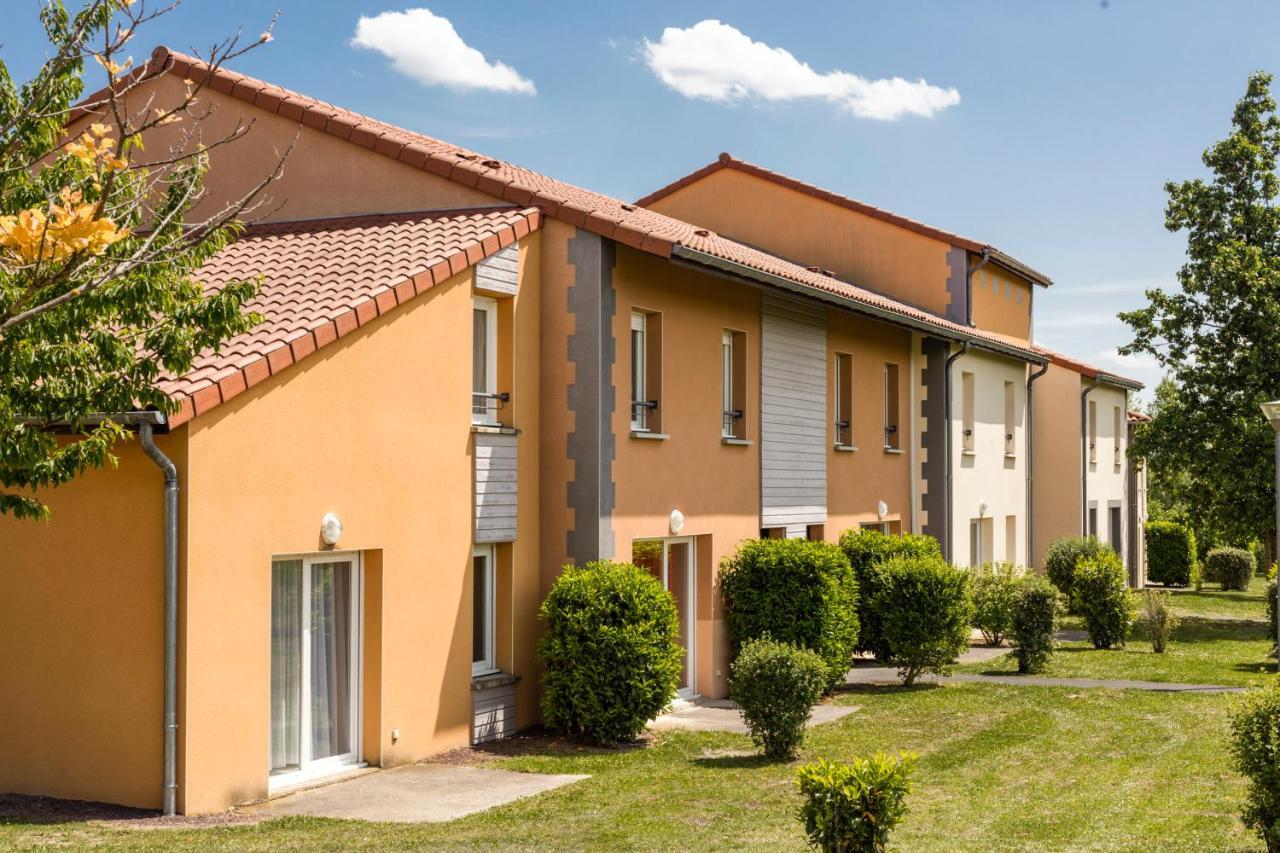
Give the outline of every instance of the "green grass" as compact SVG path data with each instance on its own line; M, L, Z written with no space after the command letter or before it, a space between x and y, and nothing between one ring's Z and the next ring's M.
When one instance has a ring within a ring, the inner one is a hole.
M1125 649L1097 650L1087 641L1063 643L1055 652L1042 675L1047 677L1117 679L1237 686L1262 686L1275 681L1275 665L1269 654L1274 642L1265 624L1245 621L1219 621L1184 615L1164 654L1154 654L1142 624L1137 624ZM956 668L957 672L1005 675L1016 672L1016 663L1010 655L990 661L963 665ZM1068 627L1077 628L1077 620L1069 620Z
M1206 584L1202 591L1197 592L1193 589L1172 589L1173 606L1179 614L1216 616L1237 619L1251 619L1266 622L1267 610L1265 597L1267 582L1264 578L1254 577L1248 590L1241 592L1221 591L1216 584Z
M910 749L921 754L909 813L891 843L900 850L1133 850L1260 849L1235 816L1245 785L1230 769L1225 740L1228 696L969 685L913 689L870 689L842 694L835 701L859 706L853 715L813 730L802 757L842 758L878 750ZM745 736L715 733L674 733L659 737L651 748L606 752L550 752L503 759L493 765L521 771L592 774L590 780L445 825L407 826L292 818L243 827L171 831L129 831L82 823L26 824L0 818L0 848L31 848L46 845L146 850L273 849L337 850L523 848L661 850L732 848L804 849L796 819L795 764L771 764L742 753L751 748Z

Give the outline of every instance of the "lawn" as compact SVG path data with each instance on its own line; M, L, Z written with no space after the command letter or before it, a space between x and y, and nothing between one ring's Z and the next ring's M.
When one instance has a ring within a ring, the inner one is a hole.
M921 755L910 812L892 842L901 850L1149 850L1157 838L1161 849L1260 849L1235 816L1244 785L1229 767L1224 736L1229 697L967 684L913 689L877 688L839 694L836 701L859 706L848 718L813 730L803 756L841 758L877 750L911 749ZM243 827L186 830L130 831L85 824L0 822L0 847L21 849L45 845L149 850L491 848L625 849L804 848L795 813L794 764L770 764L751 757L746 737L719 733L674 733L661 736L648 748L606 752L554 749L541 740L531 740L532 754L493 759L493 765L524 771L591 774L591 780L442 826L402 826L292 818Z
M1266 593L1267 582L1264 578L1254 577L1248 590L1243 592L1220 591L1216 584L1207 584L1200 593L1192 589L1170 589L1174 606L1179 614L1224 617L1265 621L1267 616Z
M1222 621L1184 615L1165 653L1155 655L1142 625L1136 625L1125 649L1097 650L1088 641L1061 643L1042 674L1049 677L1118 679L1238 686L1260 686L1275 681L1275 662L1268 657L1274 641L1265 623L1249 621ZM1017 665L1010 655L990 661L963 665L956 668L957 672L991 674L1016 673ZM1077 620L1069 620L1066 627L1082 627Z

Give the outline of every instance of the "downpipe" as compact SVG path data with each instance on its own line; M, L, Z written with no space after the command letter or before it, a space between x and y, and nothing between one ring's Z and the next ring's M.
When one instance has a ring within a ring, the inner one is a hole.
M170 816L176 814L177 779L177 674L178 596L178 474L176 466L155 444L152 423L144 422L139 425L140 443L145 453L164 474L165 487L164 502L164 635L163 674L164 711L163 734L163 815Z
M1028 376L1026 388L1026 463L1026 561L1025 565L1030 568L1033 564L1034 554L1034 423L1033 398L1033 383L1048 371L1050 363L1046 362L1036 371Z

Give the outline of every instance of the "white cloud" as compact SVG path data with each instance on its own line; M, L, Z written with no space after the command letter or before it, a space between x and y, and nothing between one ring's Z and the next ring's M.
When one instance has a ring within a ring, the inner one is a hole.
M1117 349L1108 349L1096 355L1098 360L1118 365L1123 368L1142 370L1159 370L1160 366L1157 360L1148 353L1138 353L1127 355L1121 355Z
M786 50L755 41L732 26L708 18L687 29L667 27L658 42L644 41L644 60L663 83L683 96L725 103L749 100L777 101L816 98L834 103L858 117L891 121L907 115L930 116L961 101L957 89L936 87L922 80L910 81L898 77L872 80L841 70L819 73Z
M478 89L536 95L534 83L503 62L489 62L482 53L464 42L448 19L434 14L426 8L414 8L401 12L384 12L372 17L360 16L355 33L350 42L352 46L376 51L388 57L396 70L427 86L442 86L461 91Z
M1036 319L1035 323L1036 329L1076 329L1094 327L1102 327L1114 325L1123 326L1115 314L1099 314L1059 313Z

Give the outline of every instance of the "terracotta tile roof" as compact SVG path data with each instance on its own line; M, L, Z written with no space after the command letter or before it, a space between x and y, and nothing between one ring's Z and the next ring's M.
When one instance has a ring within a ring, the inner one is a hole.
M221 251L197 272L197 278L212 291L230 282L262 276L261 290L248 307L262 314L265 321L247 333L228 340L218 353L204 351L186 375L163 377L160 387L181 402L182 409L168 419L174 427L215 407L505 247L539 227L541 214L536 209L507 207L499 209L435 211L253 225L238 240Z
M934 227L878 207L847 197L734 157L726 152L720 154L717 160L639 199L637 205L646 206L721 169L729 168L761 178L796 191L973 252L988 252L994 262L1038 284L1048 286L1053 283L1049 277L988 244Z
M1031 348L1053 363L1078 373L1089 379L1099 378L1103 381L1136 390L1145 387L1140 381L1109 372L1068 355L1051 350L1034 343Z
M1142 423L1151 422L1152 420L1151 416L1135 410L1128 410L1126 419L1128 423Z

